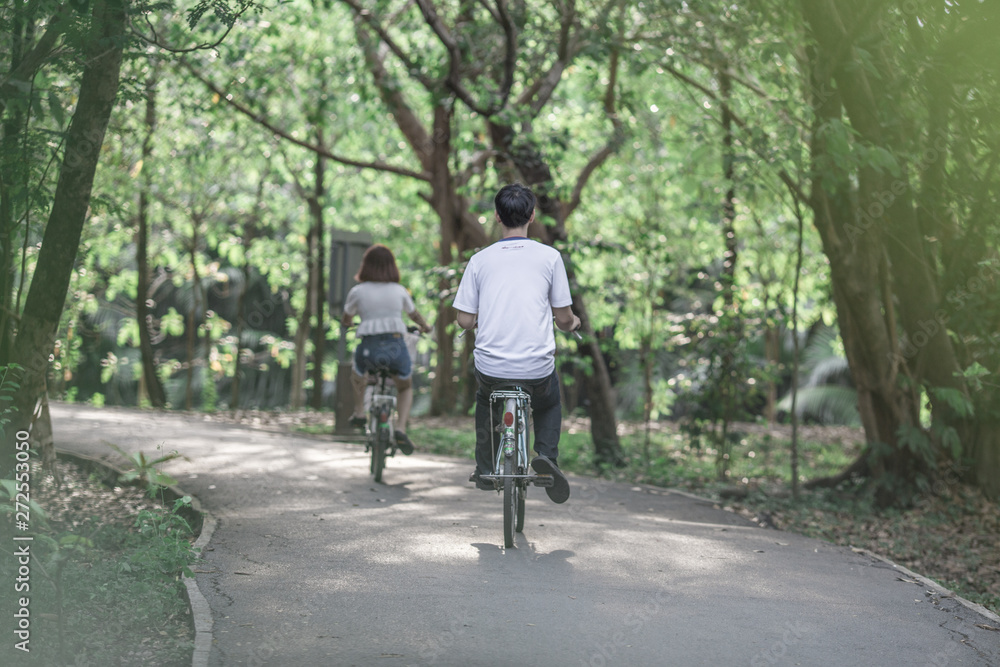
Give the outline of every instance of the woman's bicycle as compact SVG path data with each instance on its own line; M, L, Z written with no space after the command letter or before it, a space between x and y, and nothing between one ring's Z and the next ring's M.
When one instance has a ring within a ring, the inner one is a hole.
M394 419L397 403L395 384L391 370L385 367L379 367L375 371L365 394L365 402L367 406L366 443L365 453L371 452L370 471L376 482L381 482L387 458L394 457L398 449L395 437ZM416 329L411 327L406 331L415 338L407 342L412 357L415 349Z
M516 383L509 383L492 392L490 396L490 421L491 433L498 433L499 437L492 437L494 468L493 474L479 476L481 480L493 483L497 491L503 493L504 543L505 548L514 547L515 533L523 531L526 495L529 484L543 487L554 485L552 475L534 473L529 466L530 443L532 431L530 397L523 387Z
M366 452L371 452L370 470L376 482L381 482L386 459L395 455L396 449L393 433L393 418L396 407L396 399L394 385L390 371L383 368L377 371L375 382L370 389L367 429Z

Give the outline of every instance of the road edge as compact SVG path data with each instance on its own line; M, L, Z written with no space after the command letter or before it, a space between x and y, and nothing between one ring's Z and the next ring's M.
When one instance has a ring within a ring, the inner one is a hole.
M938 596L954 599L963 606L991 621L1000 625L1000 617L988 609L961 596L931 579L894 562L888 558L866 549L850 546L851 550L855 553L875 559L884 563L933 590Z
M1000 616L983 606L961 596L924 575L918 574L886 557L866 549L852 546L847 547L854 553L872 558L888 565L910 578L917 581L931 589L941 597L945 597L956 600L963 606L996 624L1000 627ZM719 501L672 488L666 487L670 492L693 500L697 500L709 503L722 510L738 515ZM758 525L757 527L763 530L777 530L820 540L837 547L844 547L828 541L777 528L766 528Z

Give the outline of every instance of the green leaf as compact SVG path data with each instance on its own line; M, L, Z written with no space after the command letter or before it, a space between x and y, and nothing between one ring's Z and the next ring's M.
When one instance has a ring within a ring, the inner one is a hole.
M931 387L928 392L936 399L947 405L961 418L968 418L974 416L974 406L971 400L961 391L955 388L941 387Z

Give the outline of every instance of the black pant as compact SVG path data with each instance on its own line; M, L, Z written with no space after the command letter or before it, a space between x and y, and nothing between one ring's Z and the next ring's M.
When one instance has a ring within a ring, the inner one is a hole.
M561 429L561 404L559 380L555 372L545 378L528 380L504 379L484 375L477 370L475 374L478 381L478 388L476 398L476 466L481 475L493 473L494 458L494 449L499 446L499 433L491 432L490 425L489 401L490 395L498 386L517 382L530 396L534 433L534 450L556 462L558 454L558 445ZM494 415L493 424L499 423L500 415Z

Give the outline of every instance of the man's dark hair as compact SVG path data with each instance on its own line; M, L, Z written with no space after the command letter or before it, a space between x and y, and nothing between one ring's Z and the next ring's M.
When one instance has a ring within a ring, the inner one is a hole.
M534 211L536 199L531 189L519 183L503 186L497 193L494 200L495 209L501 222L505 227L514 228L523 226L529 222Z

